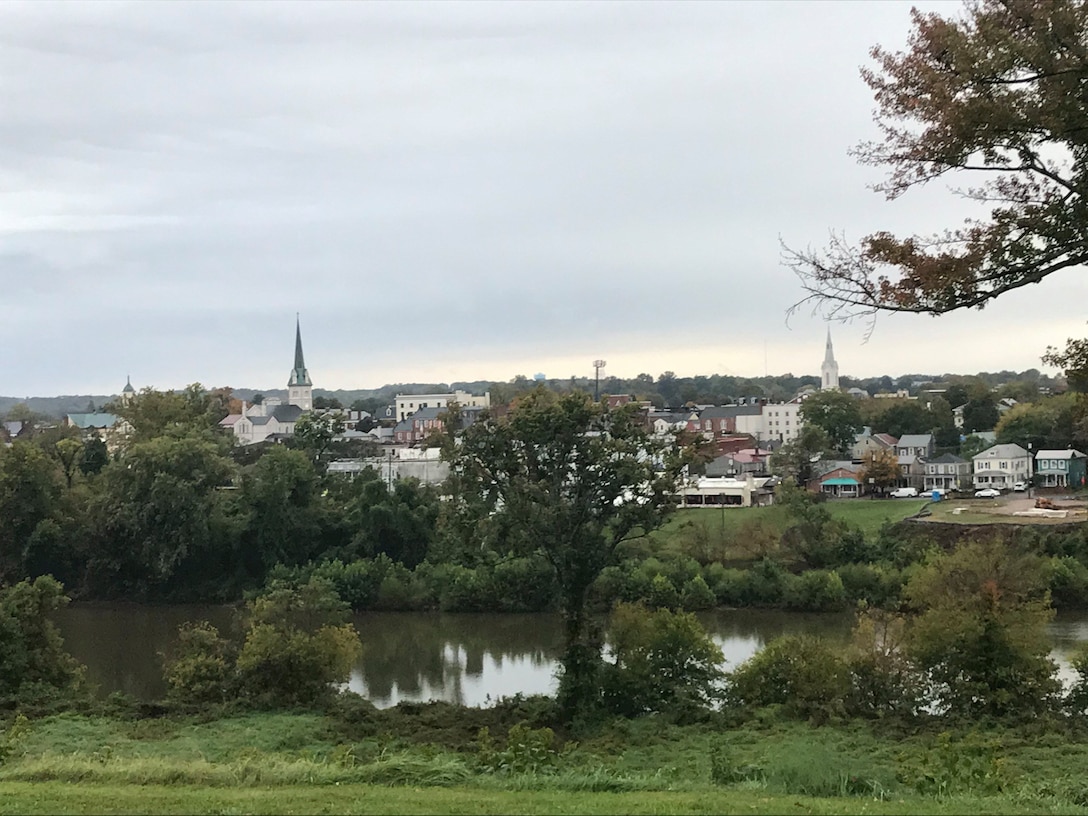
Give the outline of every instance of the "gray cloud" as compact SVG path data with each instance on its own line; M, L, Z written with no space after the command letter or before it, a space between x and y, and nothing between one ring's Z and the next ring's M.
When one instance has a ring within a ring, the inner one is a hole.
M374 387L390 380L503 378L557 366L554 376L582 373L597 355L611 359L611 373L815 371L822 353L823 325L801 314L786 328L785 310L801 293L779 261L779 236L795 244L822 243L830 227L858 236L875 228L934 229L962 218L967 209L943 190L928 190L890 206L865 189L878 175L853 163L845 150L872 133L870 95L856 74L870 44L904 42L909 4L805 3L512 3L27 3L0 4L0 278L7 318L0 327L5 356L0 391L26 394L116 390L130 371L138 384L278 385L289 368L294 312L301 311L308 361L319 387ZM862 374L943 369L1024 368L1080 321L1071 305L1084 293L1075 275L1048 285L1057 315L1030 293L1011 306L946 321L885 320L865 347L860 325L837 329L844 372ZM1000 330L1002 320L1018 326L1016 343Z

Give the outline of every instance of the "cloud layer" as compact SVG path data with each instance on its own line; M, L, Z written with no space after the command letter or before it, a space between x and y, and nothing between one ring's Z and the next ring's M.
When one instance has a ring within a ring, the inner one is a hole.
M856 73L872 44L901 45L909 28L908 4L810 3L27 3L0 4L0 288L5 306L0 341L6 351L0 392L22 394L117 391L129 372L135 385L281 386L291 365L294 313L301 313L308 364L318 387L368 388L395 381L589 375L593 358L608 358L610 373L814 373L822 357L823 324L803 313L786 325L784 312L802 293L779 259L779 237L795 245L823 242L830 227L856 237L877 228L932 230L963 219L966 206L940 187L889 205L865 188L878 177L845 155L849 146L873 135L870 94ZM833 329L844 375L1037 367L1045 346L1083 332L1083 288L1074 272L967 316L882 319L868 344L861 325Z

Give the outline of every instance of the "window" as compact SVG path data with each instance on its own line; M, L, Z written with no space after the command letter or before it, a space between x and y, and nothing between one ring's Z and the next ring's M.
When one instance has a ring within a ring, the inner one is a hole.
M1064 460L1058 460L1058 469L1061 470L1065 470L1066 468L1066 461Z

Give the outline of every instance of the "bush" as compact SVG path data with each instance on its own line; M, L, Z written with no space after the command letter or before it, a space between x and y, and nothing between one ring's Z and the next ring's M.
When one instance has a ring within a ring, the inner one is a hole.
M870 606L887 606L897 602L903 581L902 574L897 570L874 564L852 564L840 565L836 570L840 577L848 601L863 602Z
M836 571L810 570L798 576L791 576L786 584L783 599L787 607L794 610L820 612L841 609L845 606L846 597L842 581Z
M685 584L681 593L680 604L685 611L697 611L709 609L715 605L716 599L715 595L701 576L697 575Z
M783 600L785 586L789 575L777 561L770 559L763 559L747 571L746 577L747 581L743 593L746 605L777 605Z
M168 688L168 699L184 705L202 706L224 702L227 698L233 674L228 642L219 636L218 630L207 621L184 623L178 631L179 643L175 656L166 663L165 678Z
M311 705L330 701L335 692L335 685L346 682L362 648L353 626L344 622L348 609L329 582L313 576L301 587L278 581L248 604L244 643L237 653L208 622L186 623L179 630L179 643L175 655L165 663L164 675L168 688L168 700L188 706L206 706L222 703L235 693L259 707Z
M0 707L11 708L19 706L48 706L87 696L83 667L65 651L62 637L50 616L68 602L61 584L49 576L41 576L32 581L25 580L0 591Z
M613 662L606 665L602 674L603 697L608 710L624 716L634 716L651 712L667 712L687 716L704 709L718 696L723 657L721 651L708 635L693 614L660 609L651 611L640 605L619 604L613 612L610 630L610 639Z
M665 575L657 574L651 581L649 594L646 600L650 606L665 609L673 609L679 607L679 594L671 581Z
M477 759L479 767L488 772L530 774L553 773L567 751L557 749L555 735L551 728L533 729L523 724L516 724L509 729L505 746L501 749L497 747L488 727L481 728L476 739Z
M862 608L853 635L853 643L847 655L851 689L848 701L849 713L865 717L913 716L921 710L925 702L926 677L904 654L906 621L903 615L882 610Z
M1051 557L1046 563L1047 581L1055 606L1062 608L1083 608L1088 605L1088 568L1073 556Z
M781 706L789 716L823 719L843 712L850 685L847 667L829 644L818 638L805 635L776 638L727 677L727 699L732 705L747 707Z
M728 569L719 564L713 564L706 567L706 582L712 589L717 604L723 606L741 606L748 604L749 589L750 583L747 572L739 569Z

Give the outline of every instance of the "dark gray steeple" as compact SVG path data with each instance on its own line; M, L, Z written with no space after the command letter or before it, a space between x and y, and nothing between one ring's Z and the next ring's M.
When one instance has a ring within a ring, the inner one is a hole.
M298 386L304 386L308 387L312 385L308 372L305 366L298 314L296 317L296 339L294 361L294 367L291 372L287 387Z

